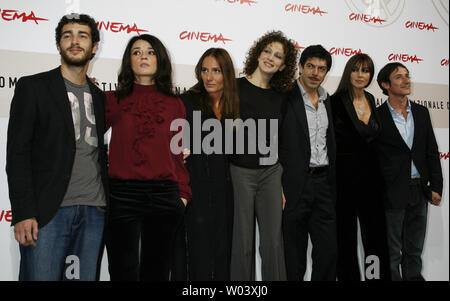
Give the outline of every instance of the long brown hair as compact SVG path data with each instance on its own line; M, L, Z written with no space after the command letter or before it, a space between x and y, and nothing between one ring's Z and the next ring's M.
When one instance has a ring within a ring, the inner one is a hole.
M345 67L337 89L335 94L345 93L349 93L353 99L353 90L350 79L351 74L355 68L363 67L367 67L369 69L370 75L369 81L366 87L369 86L374 76L374 64L371 58L366 54L360 53L351 57L347 63Z
M212 102L210 97L204 86L201 74L203 62L205 58L210 56L215 58L220 66L223 77L223 91L219 106L223 119L235 119L239 117L239 100L236 79L234 66L231 58L228 52L222 48L210 48L204 52L199 60L195 68L195 74L198 82L194 86L190 88L188 92L200 93L200 97L196 98L200 109L204 114L208 109Z

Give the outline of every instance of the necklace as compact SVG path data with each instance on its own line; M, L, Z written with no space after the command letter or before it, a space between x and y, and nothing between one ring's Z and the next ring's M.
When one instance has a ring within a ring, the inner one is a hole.
M364 110L362 108L358 107L357 112L358 110L358 114L363 115L364 114Z

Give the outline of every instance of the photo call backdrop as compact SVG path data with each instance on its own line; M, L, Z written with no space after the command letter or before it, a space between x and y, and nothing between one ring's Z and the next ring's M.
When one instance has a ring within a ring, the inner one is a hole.
M194 67L203 52L210 47L221 47L226 49L232 57L236 69L240 73L248 50L256 39L268 31L280 30L293 40L300 51L309 45L320 44L330 51L333 61L332 66L323 85L330 94L334 93L346 63L353 54L362 52L370 55L375 62L375 77L368 89L375 97L378 105L386 100L376 82L376 73L388 62L401 62L409 69L413 84L410 100L424 105L429 109L438 143L444 177L444 189L441 207L429 206L427 233L423 256L423 275L428 280L449 280L449 209L448 205L449 117L449 0L443 0L178 0L130 0L124 1L90 0L0 0L0 280L17 280L20 255L11 224L12 215L10 207L5 166L7 129L10 104L17 81L20 77L52 69L60 64L60 58L55 45L54 31L60 18L67 13L87 13L98 22L101 40L98 51L89 68L88 75L95 78L99 87L106 91L115 89L121 58L127 42L134 35L148 33L159 37L169 50L173 65L175 85L181 92L195 84ZM100 280L109 280L106 252L103 256Z

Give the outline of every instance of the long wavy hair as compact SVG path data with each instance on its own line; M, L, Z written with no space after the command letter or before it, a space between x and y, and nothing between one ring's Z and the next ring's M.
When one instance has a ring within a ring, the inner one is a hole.
M189 89L188 93L191 92L200 94L200 97L195 98L202 113L206 113L212 102L208 92L206 91L203 80L201 75L203 62L206 57L214 57L217 61L220 67L223 77L223 91L219 105L223 119L236 119L239 115L239 100L234 66L231 58L228 52L222 48L210 48L203 53L203 54L200 58L195 68L195 72L197 83Z
M174 96L172 77L172 67L170 58L167 50L161 41L153 35L145 34L135 36L130 39L123 55L122 62L118 78L118 87L115 93L118 100L132 94L135 77L131 65L131 49L135 42L139 40L143 40L149 42L156 53L157 61L157 70L153 78L159 92L169 96Z
M275 73L270 80L269 84L271 88L279 92L284 92L291 89L294 85L296 76L298 51L295 46L295 42L285 37L284 33L280 31L270 31L258 39L249 50L244 66L243 73L246 75L250 75L254 73L258 66L258 59L265 47L274 42L282 43L285 57L284 60L285 68L281 71Z
M349 93L352 98L354 97L353 93L353 89L350 78L352 73L355 68L358 69L361 67L369 68L370 76L369 81L366 87L369 86L374 76L374 64L371 58L367 54L359 53L361 54L356 54L349 59L345 67L335 94Z

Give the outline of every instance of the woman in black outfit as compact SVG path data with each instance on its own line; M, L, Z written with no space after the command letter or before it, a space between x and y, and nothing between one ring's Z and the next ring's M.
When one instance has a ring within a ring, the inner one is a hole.
M231 281L250 281L255 279L255 219L258 223L259 237L259 252L261 256L261 276L263 281L275 281L286 280L286 274L282 230L282 211L284 207L281 182L282 168L278 160L278 130L281 119L281 106L285 92L292 88L295 83L297 52L294 42L286 37L281 31L270 31L256 40L250 49L246 58L243 71L245 75L237 80L239 92L240 110L240 118L250 126L237 127L236 133L236 151L230 158L230 171L233 183L235 205L234 210L233 239L231 267ZM269 151L260 147L270 147Z
M350 280L357 281L361 279L358 262L357 249L357 218L360 225L362 241L364 248L366 268L369 268L369 273L365 273L365 280L378 279L389 280L389 267L384 213L381 195L382 189L378 163L374 151L374 142L380 131L380 123L376 113L375 104L373 95L364 90L370 84L374 74L374 63L367 54L358 54L349 59L346 65L338 87L335 93L331 98L334 125L336 134L337 154L336 166L337 170L337 195L336 212L337 216L338 254L337 274L340 281ZM376 255L377 258L368 256Z
M239 103L233 63L227 51L221 48L210 48L203 54L195 68L195 72L198 82L186 93L181 96L186 108L187 120L190 126L190 145L186 146L190 153L186 160L186 166L190 175L190 186L194 197L187 209L185 219L187 250L187 268L188 280L193 281L219 280L223 281L230 280L230 267L233 212L233 190L229 170L229 165L225 151L225 119L233 120L238 117ZM212 129L194 134L194 118L200 118L201 125L207 120L221 127L222 133L221 149L216 151L214 147L218 141L214 141L210 148L205 145L195 145L195 135L201 135L201 141L214 130Z

